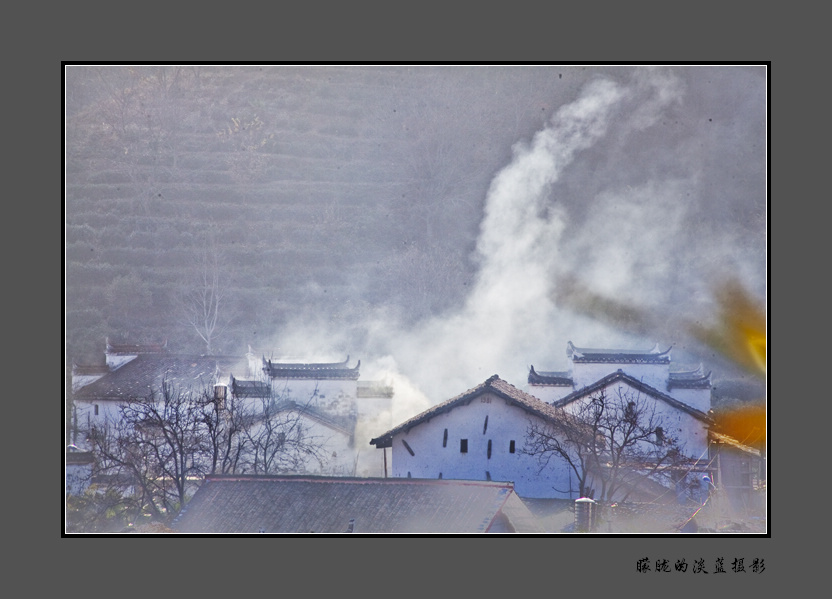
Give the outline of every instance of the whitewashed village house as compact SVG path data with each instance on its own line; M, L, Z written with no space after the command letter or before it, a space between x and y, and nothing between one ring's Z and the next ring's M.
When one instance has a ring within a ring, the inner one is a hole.
M513 482L518 496L531 498L570 497L571 474L565 464L541 472L537 458L521 453L529 419L545 423L564 418L563 414L543 402L494 375L479 385L412 418L370 441L378 449L391 449L390 471L393 477L435 478Z
M369 476L380 475L383 464L369 451L361 452L356 440L356 430L379 426L379 413L389 417L393 394L393 388L377 381L360 381L360 361L354 366L347 365L349 360L339 363L285 363L256 358L251 349L246 357L181 355L168 353L165 344L115 344L108 340L105 354L106 366L74 366L72 384L73 396L69 442L82 449L89 449L88 436L93 427L102 425L119 417L119 406L133 398L144 398L159 391L164 381L181 390L199 393L208 390L223 397L234 397L258 409L264 400L271 402L276 411L300 419L308 439L320 446L324 464L309 458L299 469L304 473ZM239 379L234 372L244 374Z
M701 367L691 371L671 371L671 350L660 351L658 346L646 351L628 350L577 348L569 341L566 348L571 369L561 372L537 372L531 366L528 378L529 389L532 394L544 401L569 412L575 412L581 404L603 392L610 397L619 395L651 401L656 411L656 416L663 421L666 435L677 439L685 455L691 458L705 460L708 454L708 430L713 422L708 413L711 408L711 386L710 373L704 374Z
M391 453L385 467L396 477L451 478L513 482L518 495L529 498L575 498L579 496L577 482L565 462L552 460L542 472L536 457L521 454L530 422L547 423L574 413L579 405L598 393L619 394L650 403L665 429L657 432L677 439L686 460L686 474L706 474L718 480L721 475L714 451L729 449L745 453L746 458L754 459L754 450L724 436L712 433L710 373L705 374L701 368L683 371L671 370L671 351L655 347L649 350L620 350L577 348L569 341L567 348L570 367L567 371L536 371L532 365L528 377L528 393L516 388L495 375L483 383L416 416L371 440L372 444ZM670 497L685 490L676 487Z

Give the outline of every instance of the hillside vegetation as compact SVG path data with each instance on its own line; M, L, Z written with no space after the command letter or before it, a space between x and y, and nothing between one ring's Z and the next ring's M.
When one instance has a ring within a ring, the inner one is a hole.
M134 341L168 339L171 350L204 352L207 346L187 321L188 293L200 287L207 258L224 291L220 326L210 351L238 353L260 336L273 336L293 316L313 317L323 326L344 330L381 307L409 322L461 302L476 266L472 258L483 202L491 177L510 157L512 143L530 136L552 112L547 100L559 80L556 67L517 69L463 67L265 66L68 67L66 74L65 248L67 345L69 359L81 364L99 360L105 336Z

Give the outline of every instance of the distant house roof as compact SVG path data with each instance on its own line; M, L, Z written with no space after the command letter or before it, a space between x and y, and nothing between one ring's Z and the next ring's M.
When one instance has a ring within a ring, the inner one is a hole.
M660 391L625 373L620 369L589 385L576 391L552 403L555 408L562 408L575 401L589 396L614 383L623 382L634 388L640 392L660 400L678 409L687 413L704 422L711 424L712 420L708 415Z
M532 385L563 386L572 387L574 383L569 372L555 371L535 371L533 364L529 370L528 383Z
M228 373L234 367L243 368L238 357L176 355L164 353L145 353L138 356L117 369L107 373L99 379L77 390L74 394L75 399L119 400L123 401L133 398L146 398L152 392L158 392L164 380L178 389L198 391L214 384L218 374Z
M429 479L317 477L313 476L208 476L172 526L179 533L221 533L240 534L264 532L281 534L334 533L347 532L351 525L354 534L425 533L484 533L495 528L517 532L540 532L530 512L515 495L512 483Z
M251 380L244 380L238 379L231 375L231 390L234 396L241 398L253 398L268 399L271 395L271 386L266 382Z
M669 364L671 347L663 352L659 350L658 345L649 350L596 349L592 348L583 348L575 347L570 340L567 345L567 355L574 363L616 363L639 364Z
M710 372L704 374L701 365L696 370L680 372L670 372L667 385L669 390L675 388L698 389L708 389L711 387Z
M380 436L371 440L370 444L376 445L377 448L391 447L393 436L403 431L408 431L415 426L440 414L448 412L461 405L465 405L481 395L488 392L495 394L511 404L519 407L530 413L550 421L560 421L569 417L560 410L555 409L549 404L517 388L501 379L495 374L484 382L450 399L431 408L408 420Z
M344 362L330 363L285 363L273 362L264 358L263 367L264 372L272 378L281 379L340 380L357 380L359 376L360 359L353 368L348 367L349 355Z

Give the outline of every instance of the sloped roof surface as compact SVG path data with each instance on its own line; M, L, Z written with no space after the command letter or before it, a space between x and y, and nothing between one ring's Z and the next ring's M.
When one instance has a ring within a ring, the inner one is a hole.
M148 353L139 355L129 362L75 392L74 397L80 399L121 400L146 397L152 392L158 392L164 379L180 390L192 390L197 392L214 383L216 373L228 373L233 368L245 368L238 357L196 356Z
M556 408L562 408L575 401L589 396L612 384L622 381L640 392L660 400L705 422L712 423L712 419L706 414L680 401L625 373L621 369L606 376L592 384L576 391L550 404Z
M341 533L346 531L350 520L354 520L354 533L485 533L514 493L512 483L428 479L315 477L311 476L213 476L207 478L173 526L181 533L224 533L243 534L260 532L288 534L303 533ZM513 501L506 515L519 533L535 527L521 505Z
M439 414L447 412L461 405L467 404L484 393L489 392L494 393L508 402L542 418L549 421L562 420L569 417L561 411L554 408L549 404L517 388L501 379L496 374L480 384L466 391L417 415L369 442L378 448L389 447L392 441L392 437L402 431L407 431L419 424L430 419Z

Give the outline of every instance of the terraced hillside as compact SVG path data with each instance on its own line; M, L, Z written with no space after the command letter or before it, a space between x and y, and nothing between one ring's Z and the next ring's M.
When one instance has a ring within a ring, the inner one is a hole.
M173 350L205 352L206 345L188 321L194 292L203 288L203 274L219 275L219 289L225 292L211 351L238 353L259 334L274 335L291 316L308 315L327 327L345 329L381 306L410 321L460 302L475 269L472 256L486 190L493 174L510 158L512 144L531 135L552 110L548 100L555 85L566 85L555 66L520 69L464 67L264 66L69 67L66 74L66 316L69 359L82 363L99 359L105 335L136 341L167 338Z

